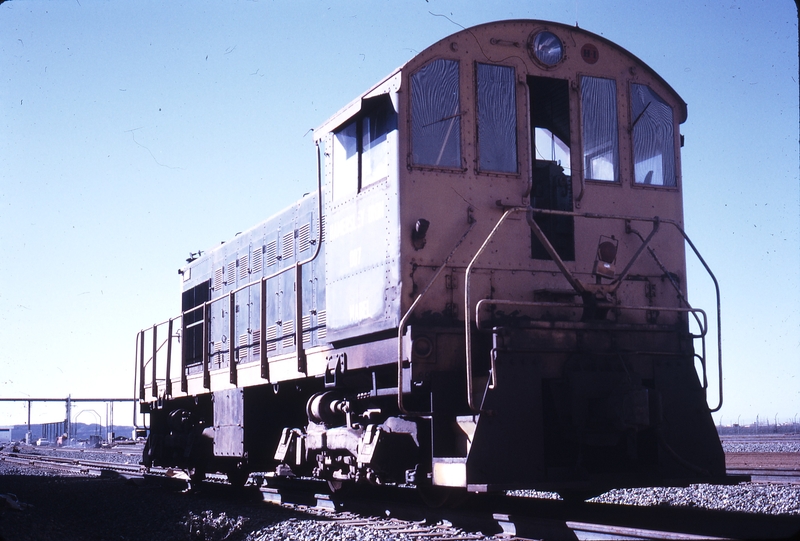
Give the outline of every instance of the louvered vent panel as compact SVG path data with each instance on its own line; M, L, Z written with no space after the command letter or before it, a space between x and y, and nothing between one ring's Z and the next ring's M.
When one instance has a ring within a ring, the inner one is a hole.
M236 262L232 260L227 266L227 270L226 283L229 284L234 284L236 275Z
M218 341L213 343L213 350L212 354L216 357L216 362L221 364L227 361L227 353L223 352L223 343L220 341Z
M257 247L252 254L252 265L251 272L255 274L261 273L263 269L262 265L263 259L263 247Z
M260 359L261 351L261 330L253 330L252 334L253 340L252 354L254 359Z
M294 320L290 320L283 323L282 328L282 345L284 348L293 346L295 342L294 329Z
M244 255L239 258L238 262L239 268L239 279L243 281L247 279L249 274L248 263L248 255Z
M324 242L326 238L327 216L328 215L323 215L321 219L321 233L322 241Z
M240 363L245 362L248 358L249 349L248 344L248 334L244 333L239 336L238 345L238 359Z
M266 339L267 345L266 343L267 352L275 352L277 349L277 342L275 341L277 337L277 327L278 326L274 325L267 328Z
M282 257L284 261L291 259L294 255L294 231L291 231L282 236Z
M213 289L218 290L222 288L223 282L223 268L219 268L214 271L214 280Z
M298 231L298 251L302 252L306 250L310 247L310 224L304 224Z
M311 319L310 315L306 315L302 317L302 327L303 343L310 342L311 338L311 333L310 329L311 325Z
M327 318L327 314L325 310L318 312L317 317L317 335L319 340L325 339L327 334L326 327Z
M268 267L276 264L277 260L277 241L272 240L266 246L266 264Z

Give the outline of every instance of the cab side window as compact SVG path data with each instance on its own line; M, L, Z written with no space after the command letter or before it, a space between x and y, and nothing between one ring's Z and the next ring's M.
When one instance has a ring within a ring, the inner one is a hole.
M427 64L411 77L412 124L411 129L412 163L416 165L455 168L461 167L461 119L459 89L459 66L457 61L438 59Z
M357 122L351 122L335 133L333 140L333 198L338 201L344 200L358 193L359 173L359 159L357 129Z
M333 197L335 201L344 200L357 194L364 188L389 176L392 144L396 144L396 138L392 138L391 134L397 127L397 115L388 96L384 95L364 101L361 113L336 131L333 137Z
M644 85L632 84L631 99L632 116L633 120L632 126L635 184L673 187L677 185L675 166L673 109L666 103L651 89Z
M390 162L390 154L392 142L390 135L397 127L397 116L388 97L382 98L377 98L375 104L360 121L361 125L361 146L362 152L361 189L389 176Z
M585 76L581 80L581 96L583 139L583 156L584 178L591 180L617 182L619 178L619 163L617 109L616 92L616 80Z
M510 173L517 173L517 130L515 84L515 70L511 67L477 63L477 94L479 169L483 171Z

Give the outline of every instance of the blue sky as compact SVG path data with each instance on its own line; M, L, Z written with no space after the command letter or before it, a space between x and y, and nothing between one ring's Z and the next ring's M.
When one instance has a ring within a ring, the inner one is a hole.
M749 0L653 2L511 1L499 3L446 0L314 2L267 1L187 2L63 0L56 2L9 0L0 5L0 341L0 397L132 396L135 332L179 313L178 269L190 252L204 250L253 225L315 188L315 156L309 131L420 50L463 27L509 18L537 18L579 25L620 44L655 68L689 105L682 159L686 230L716 274L722 289L725 403L716 421L789 420L800 413L800 182L798 178L798 85L797 10L791 0ZM690 301L712 311L715 300L699 266L690 266ZM34 422L63 420L63 406L34 407ZM0 404L0 424L23 422L19 407Z

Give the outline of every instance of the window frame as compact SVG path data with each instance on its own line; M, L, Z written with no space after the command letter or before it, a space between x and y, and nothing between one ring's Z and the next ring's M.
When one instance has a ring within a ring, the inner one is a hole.
M623 160L623 154L621 148L623 139L621 131L620 112L620 91L618 79L612 77L592 75L585 73L577 73L576 76L578 83L579 125L580 129L580 145L578 157L580 165L580 175L584 182L609 186L622 184ZM616 150L615 179L600 179L588 177L586 163L586 143L585 130L586 126L584 117L585 107L583 95L583 82L585 78L600 79L611 81L614 83L614 97L613 102L615 109L615 117Z
M364 190L388 178L391 174L391 164L387 161L386 175L376 178L373 172L365 183L365 171L364 160L385 145L391 145L394 140L396 148L399 142L397 139L399 115L387 93L373 98L362 100L362 105L358 112L350 117L330 133L331 150L330 155L331 193L331 200L336 203L348 200L356 196ZM337 158L340 149L345 148L338 140L340 134L351 130L355 133L351 137L355 146L355 152L348 160L355 158L354 170L346 173L355 175L355 183L350 179L344 186L337 173L342 171L337 164ZM378 145L365 148L364 141L364 126L365 120L370 119L376 120L382 113L386 118L393 117L386 125L388 129L379 137L369 142L373 143L382 138L384 139ZM344 188L344 195L336 194ZM376 100L385 100L384 104ZM395 136L389 135L395 131ZM384 150L390 151L388 147Z
M460 173L466 172L465 147L464 118L468 116L463 108L462 62L459 58L437 57L430 59L411 73L408 78L409 83L407 120L408 168L423 171L430 171ZM458 165L442 165L419 163L415 161L414 149L415 143L415 132L414 128L417 118L415 114L414 87L415 78L427 67L438 61L454 62L457 70L458 110L454 117L458 118L459 133L457 138L458 144Z
M680 123L677 119L676 106L663 97L663 92L659 92L650 84L628 80L628 90L627 103L629 118L628 138L629 146L629 154L631 173L631 187L638 189L646 189L672 191L681 191L682 177L680 173ZM636 181L636 149L634 137L634 124L636 120L633 107L634 85L638 85L646 87L671 109L672 115L672 150L675 185L655 184L647 184Z
M516 82L517 72L517 67L513 65L474 61L473 66L475 111L474 119L475 129L475 170L477 174L502 177L518 178L521 174L520 137L520 97ZM506 171L481 168L481 129L480 88L479 67L481 65L507 69L511 70L512 77L511 94L513 98L514 133L514 171Z

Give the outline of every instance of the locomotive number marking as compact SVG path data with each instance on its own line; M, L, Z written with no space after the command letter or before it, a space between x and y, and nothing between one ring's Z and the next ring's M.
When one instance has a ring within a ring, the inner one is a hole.
M385 214L384 204L379 202L370 205L354 214L350 214L338 219L330 224L328 241L336 240L341 237L354 232L361 228L373 223L384 220Z
M597 48L593 45L588 43L582 46L581 52L581 56L584 61L589 64L594 64L598 61L599 57L599 52Z

